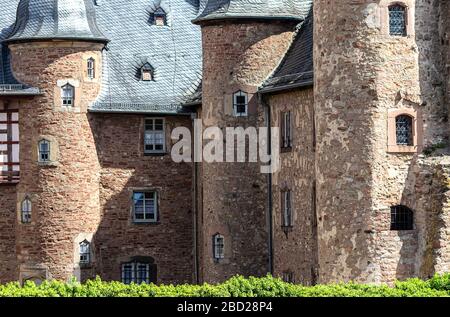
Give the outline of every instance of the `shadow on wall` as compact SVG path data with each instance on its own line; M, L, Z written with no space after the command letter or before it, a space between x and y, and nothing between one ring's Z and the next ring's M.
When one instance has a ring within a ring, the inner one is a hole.
M81 269L81 280L99 275L105 280L121 280L122 265L128 263L140 263L148 265L150 281L160 283L192 283L194 270L193 259L192 175L192 168L188 163L177 164L172 161L170 155L158 156L143 156L143 116L135 115L104 115L96 114L90 116L91 127L94 132L101 169L100 191L101 221L97 231L92 238L93 264ZM137 223L133 222L132 201L133 191L157 193L159 217L156 223ZM178 124L180 119L167 119L167 126Z

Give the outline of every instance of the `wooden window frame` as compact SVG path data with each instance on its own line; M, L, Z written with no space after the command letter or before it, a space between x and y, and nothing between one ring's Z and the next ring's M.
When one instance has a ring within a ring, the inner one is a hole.
M148 117L144 119L144 155L155 155L166 154L166 122L165 118L157 117ZM158 144L155 141L157 136L162 134L163 140L162 145L162 149L155 149ZM162 120L162 130L156 129L156 120ZM153 135L154 144L147 144L148 135ZM147 129L148 123L151 120L153 129ZM153 150L148 150L147 145L153 145Z
M141 191L135 190L137 191L133 191L132 204L133 204L132 208L133 212L133 222L136 223L158 223L159 221L159 214L158 195L157 191L150 191L152 190L145 191ZM142 194L144 195L143 202L143 219L137 219L136 216L136 204L137 200L135 198L136 193L137 194ZM154 217L152 218L147 218L146 207L146 201L151 199L146 196L152 194L153 196L152 200L153 198Z
M5 135L6 141L0 141L0 145L6 146L6 150L0 151L0 156L1 154L7 160L0 163L0 184L17 184L20 180L20 159L14 160L14 146L19 147L20 144L19 135L15 136L18 138L13 138L13 130L15 126L18 132L19 118L19 109L10 109L5 105L4 109L0 110L0 114L4 114L7 120L0 121L0 125L5 125L7 129L0 130L0 134ZM17 151L17 157L19 154L18 149ZM3 170L5 166L7 170ZM15 119L12 117L18 117Z

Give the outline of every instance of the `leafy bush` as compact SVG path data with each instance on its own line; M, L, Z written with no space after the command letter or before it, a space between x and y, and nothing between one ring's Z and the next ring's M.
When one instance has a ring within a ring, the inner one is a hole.
M46 281L37 287L33 282L27 282L22 286L17 282L0 285L0 297L433 297L450 296L450 274L435 276L427 281L412 279L402 282L396 282L392 287L385 285L369 285L352 283L309 286L297 285L286 283L279 279L269 276L261 278L245 278L237 276L221 284L215 285L206 284L200 285L172 285L136 284L126 285L119 282L105 282L98 278L81 284L73 280L67 283L56 281Z

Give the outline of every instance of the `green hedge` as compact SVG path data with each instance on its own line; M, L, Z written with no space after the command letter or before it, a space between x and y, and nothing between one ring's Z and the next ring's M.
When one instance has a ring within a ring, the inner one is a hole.
M104 282L98 278L81 284L74 281L67 283L56 281L45 282L38 287L32 282L27 282L23 287L16 283L11 283L0 286L0 297L314 297L435 297L450 296L450 274L438 275L427 281L412 279L402 282L396 282L393 288L385 285L379 286L352 283L314 286L308 287L286 283L280 280L269 276L262 278L251 278L235 277L224 283L217 285L165 285L157 286L152 284L130 285L125 285L119 282Z

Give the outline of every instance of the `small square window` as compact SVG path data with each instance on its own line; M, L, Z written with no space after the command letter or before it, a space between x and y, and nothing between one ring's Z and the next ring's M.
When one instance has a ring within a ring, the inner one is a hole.
M157 193L155 192L133 192L133 218L134 222L158 222L158 214Z

